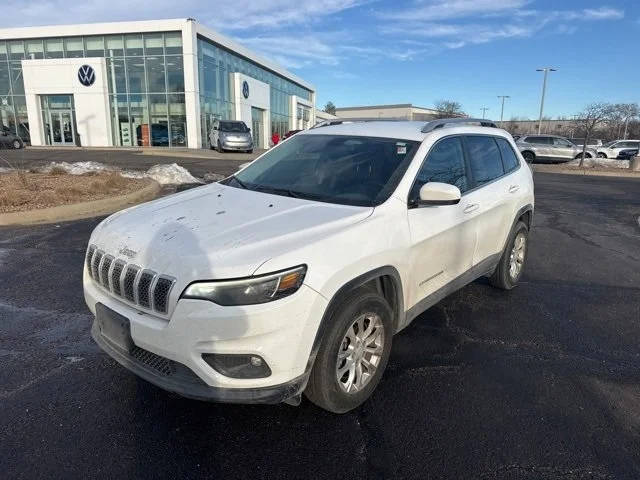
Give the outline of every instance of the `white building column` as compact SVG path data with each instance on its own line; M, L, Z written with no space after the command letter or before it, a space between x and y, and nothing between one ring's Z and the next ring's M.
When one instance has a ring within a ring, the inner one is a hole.
M195 21L188 19L182 31L183 48L185 91L185 102L187 130L187 146L194 149L201 148L202 144L201 126L200 103L197 40Z

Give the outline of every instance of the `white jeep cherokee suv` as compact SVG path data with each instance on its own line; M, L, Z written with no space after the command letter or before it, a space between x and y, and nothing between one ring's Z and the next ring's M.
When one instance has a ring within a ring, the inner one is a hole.
M367 400L380 381L390 353L393 335L445 296L485 274L497 288L512 289L522 275L534 205L533 177L509 134L486 120L449 119L427 122L353 122L315 128L293 136L224 181L190 190L116 213L99 224L91 235L84 270L84 296L95 318L91 334L100 347L130 371L163 388L193 398L242 403L299 403L302 391L314 403L333 412L347 412Z

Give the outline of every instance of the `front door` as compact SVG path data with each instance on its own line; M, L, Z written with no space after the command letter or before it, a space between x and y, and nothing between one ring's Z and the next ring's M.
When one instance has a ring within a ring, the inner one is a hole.
M459 204L439 206L416 206L415 200L418 199L420 187L428 182L441 182L457 186L463 194L469 189L462 141L460 137L447 137L437 142L429 153L417 176L409 196L408 220L411 238L411 251L410 256L411 276L408 294L410 308L457 278L471 268L476 241L476 211L469 204L468 198L464 196Z

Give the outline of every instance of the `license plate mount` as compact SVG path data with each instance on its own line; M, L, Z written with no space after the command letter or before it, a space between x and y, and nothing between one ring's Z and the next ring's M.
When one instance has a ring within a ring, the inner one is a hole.
M101 335L111 343L123 350L129 353L135 345L132 339L130 329L130 322L128 318L120 314L100 303L96 304L96 319Z

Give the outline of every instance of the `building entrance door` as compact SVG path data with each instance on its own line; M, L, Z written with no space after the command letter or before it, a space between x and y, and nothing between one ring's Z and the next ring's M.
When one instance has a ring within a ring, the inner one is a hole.
M51 140L51 145L59 145L66 146L75 145L75 129L73 123L73 111L49 111L49 129L50 127L49 137Z
M44 134L47 145L62 146L70 146L77 145L76 138L76 132L72 95L51 95L42 97L42 110L44 122Z
M251 128L253 140L254 148L264 148L262 140L263 130L263 110L258 108L253 107L251 108L252 118L252 128Z

